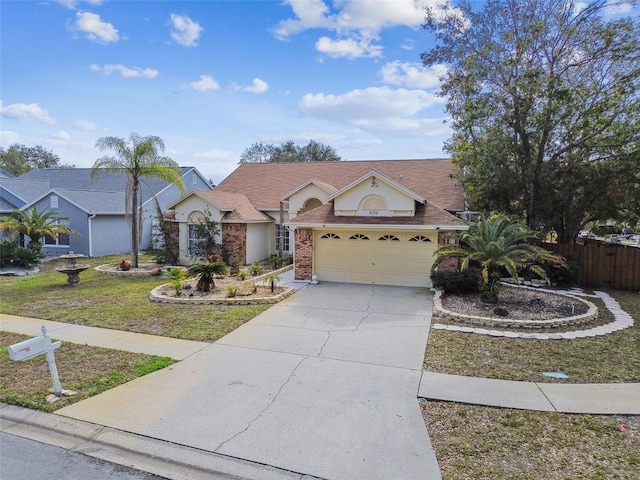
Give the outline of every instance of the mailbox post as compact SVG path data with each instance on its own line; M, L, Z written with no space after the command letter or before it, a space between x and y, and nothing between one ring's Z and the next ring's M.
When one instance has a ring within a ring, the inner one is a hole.
M52 343L50 337L48 336L46 326L41 326L42 336L37 337L23 341L8 347L10 358L15 361L24 361L44 353L46 356L53 385L51 390L54 395L59 398L64 394L70 394L70 391L63 391L59 379L57 369L55 362L54 350L61 346L61 341Z

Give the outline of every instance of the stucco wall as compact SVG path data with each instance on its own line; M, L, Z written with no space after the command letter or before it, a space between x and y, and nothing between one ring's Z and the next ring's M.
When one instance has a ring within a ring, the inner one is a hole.
M288 212L292 218L294 216L303 208L306 201L311 198L316 198L322 201L329 196L329 194L314 184L310 184L305 187L290 197L289 198L289 203Z
M125 223L124 216L114 215L101 215L91 219L91 228L93 240L92 251L92 256L100 256L114 254L130 254L132 250L131 247L131 227Z
M258 224L247 224L246 262L248 264L266 259L269 254L269 238L272 231L272 224L260 223Z
M336 215L345 215L349 216L358 215L369 216L368 210L367 212L359 210L361 200L370 195L376 195L382 197L386 204L386 210L378 212L378 216L405 216L412 215L415 209L415 200L404 193L388 185L380 180L376 180L377 187L371 186L371 178L347 191L335 198L334 203L334 208Z
M88 214L63 198L58 195L58 206L52 209L51 196L53 195L49 195L44 198L35 204L38 211L41 212L45 210L56 210L60 217L67 218L71 229L80 233L80 237L70 234L68 246L61 246L45 245L42 250L44 253L59 254L69 253L71 251L89 256ZM40 241L44 242L44 238Z

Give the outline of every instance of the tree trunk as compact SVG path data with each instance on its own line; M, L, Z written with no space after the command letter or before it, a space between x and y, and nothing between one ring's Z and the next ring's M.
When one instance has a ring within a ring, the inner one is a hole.
M132 268L138 268L138 247L139 243L138 232L139 228L138 223L138 205L139 183L134 180L132 191L132 259Z

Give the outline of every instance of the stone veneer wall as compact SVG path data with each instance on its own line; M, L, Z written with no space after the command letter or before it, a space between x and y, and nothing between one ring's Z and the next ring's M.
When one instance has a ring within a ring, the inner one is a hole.
M312 275L313 257L313 230L308 228L301 228L295 230L295 265L294 278L297 280L311 280Z
M455 244L459 243L457 236L452 235L453 232L438 232L438 246L439 248L446 245ZM458 259L454 258L447 258L438 266L437 270L441 272L449 271L450 272L454 272L458 270Z
M247 225L239 223L222 223L221 234L222 245L229 253L229 259L237 258L242 264L246 264L246 254L247 242L246 238L247 232Z

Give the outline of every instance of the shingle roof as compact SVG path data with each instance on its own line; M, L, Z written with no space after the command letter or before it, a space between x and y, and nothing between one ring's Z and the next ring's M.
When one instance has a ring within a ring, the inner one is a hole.
M450 176L457 172L450 159L426 159L418 160L353 161L302 163L247 163L241 165L218 185L213 191L244 194L255 207L262 210L278 210L281 196L289 192L310 179L314 179L339 189L372 170L376 170L444 209L462 210L464 206L463 191L458 181Z
M295 217L286 223L294 225L323 225L327 224L358 225L404 225L427 226L464 226L465 224L462 220L438 207L430 202L424 204L417 204L414 217L385 217L335 216L332 203L322 205L310 211Z
M56 188L55 192L69 200L85 210L90 214L116 214L121 215L125 214L125 199L122 192L92 191L60 188Z
M211 191L199 190L199 194L211 200L224 209L233 209L233 211L225 214L223 220L244 221L272 221L273 219L267 215L255 209L255 208L244 194L219 191L214 190Z
M50 181L50 188L67 188L79 190L118 192L126 192L127 175L123 172L115 173L103 173L93 180L90 175L91 168L73 168L71 169L40 169L32 170L18 177L18 180L31 180ZM152 196L150 189L155 195L168 186L168 183L157 179L144 179L144 185L140 190L144 202ZM193 167L181 167L182 175L193 169Z
M27 203L48 191L51 187L50 182L41 180L24 180L17 178L0 178L0 187L7 190L22 199Z

